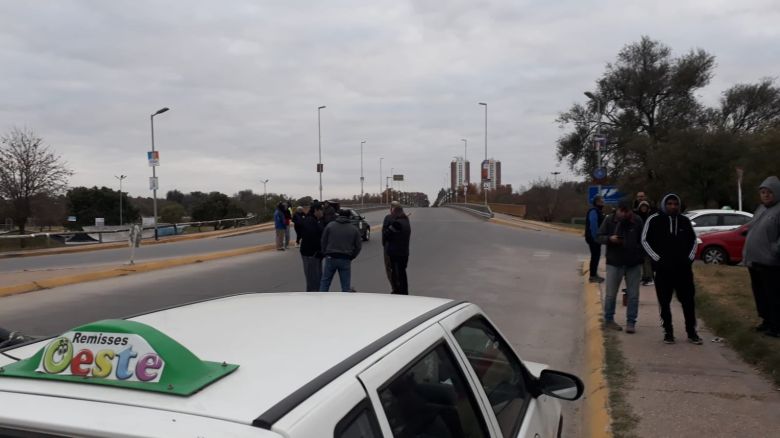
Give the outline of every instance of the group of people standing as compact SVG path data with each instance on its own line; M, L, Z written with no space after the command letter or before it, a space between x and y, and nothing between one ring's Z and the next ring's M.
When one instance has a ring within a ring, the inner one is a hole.
M625 281L626 333L635 333L638 314L640 284L655 287L664 334L664 343L675 344L671 307L672 298L676 295L682 306L688 341L701 346L702 340L697 332L695 305L695 289L692 265L697 252L697 237L691 221L683 214L682 201L679 195L671 193L663 197L658 210L653 209L643 192L639 192L633 205L622 201L613 213L605 216L603 199L599 196L594 198L592 207L587 213L585 237L591 252L589 281L599 283L606 281L604 307L604 328L620 331L624 330L614 319L617 295L621 284ZM774 176L766 179L759 188L760 204L750 224L745 244L743 262L749 269L752 289L761 323L755 329L774 337L780 337L780 202L780 180ZM606 245L606 280L597 274L602 245Z
M318 291L325 292L329 290L334 277L338 273L342 292L354 292L351 281L351 263L360 254L362 247L361 235L357 228L351 223L348 210L336 210L330 203L313 200L306 215L301 208L301 217L294 222L296 232L300 242L300 250L306 282L306 292ZM394 294L408 294L408 284L406 269L408 263L411 229L408 217L399 203L394 201L391 206L390 214L385 217L382 230L382 241L384 249L386 271ZM277 250L279 247L279 233L277 228Z

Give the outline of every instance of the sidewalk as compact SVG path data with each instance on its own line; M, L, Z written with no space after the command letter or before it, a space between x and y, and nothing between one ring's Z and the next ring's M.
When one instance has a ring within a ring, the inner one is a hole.
M780 437L780 390L753 368L745 363L725 343L713 342L714 336L699 319L699 334L705 345L694 345L687 342L681 306L675 297L672 308L677 344L664 345L654 286L643 286L640 290L640 305L636 334L617 333L623 355L634 373L627 399L639 421L635 429L638 437ZM625 327L625 309L619 292L615 321ZM603 283L600 288L602 302L604 297Z

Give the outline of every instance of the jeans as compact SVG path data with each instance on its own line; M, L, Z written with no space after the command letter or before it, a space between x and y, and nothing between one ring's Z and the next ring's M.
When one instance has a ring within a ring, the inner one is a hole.
M595 242L591 243L588 243L591 255L589 269L589 276L594 277L598 276L598 267L601 254L601 244Z
M322 259L314 256L302 256L303 267L306 281L306 292L315 292L319 291L320 284L322 276Z
M625 266L614 266L608 264L606 268L606 295L604 305L604 318L605 322L614 321L617 294L624 277L626 281L626 285L628 301L627 306L627 324L635 324L638 316L639 294L639 289L642 269L642 265L638 265L629 267Z
M409 256L390 256L390 260L392 268L393 286L393 294L399 294L408 295L408 281L406 272Z
M334 258L327 255L325 261L319 290L322 292L328 292L334 276L338 270L339 278L341 284L342 292L351 292L351 259Z

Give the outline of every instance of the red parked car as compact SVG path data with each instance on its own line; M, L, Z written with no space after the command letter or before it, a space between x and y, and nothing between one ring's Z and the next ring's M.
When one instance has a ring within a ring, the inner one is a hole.
M738 264L742 259L743 249L749 227L749 223L732 230L714 232L701 234L698 238L698 245L696 258L701 260L708 264Z

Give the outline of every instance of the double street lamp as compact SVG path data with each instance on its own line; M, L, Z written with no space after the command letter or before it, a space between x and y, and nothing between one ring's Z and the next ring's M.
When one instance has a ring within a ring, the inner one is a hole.
M125 175L118 175L120 176L115 176L119 181L119 212L120 226L124 224L123 219L123 193L122 184L123 180L128 176Z
M153 163L152 167L153 173L152 179L153 201L154 229L154 234L155 240L159 240L157 215L157 192L158 184L156 174L156 164L158 163ZM161 114L170 110L168 107L163 107L165 108L160 109L154 113L150 116L151 128L151 136L152 154L154 159L155 146L154 137L154 116Z
M266 213L267 199L267 183L271 180L269 179L262 180L261 178L261 182L263 183L264 187L263 209L262 212L263 217L264 219Z

